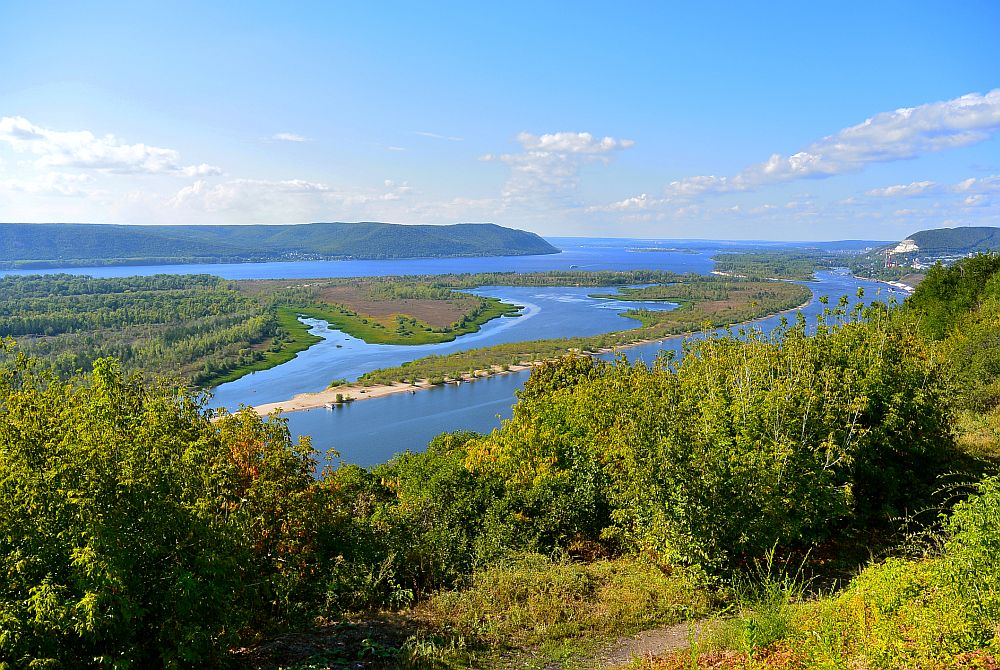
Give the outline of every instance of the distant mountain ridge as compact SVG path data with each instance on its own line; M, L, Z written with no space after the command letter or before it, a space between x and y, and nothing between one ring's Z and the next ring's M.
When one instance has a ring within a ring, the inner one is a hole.
M893 250L897 253L909 253L938 254L956 253L960 254L991 251L1000 251L1000 228L992 227L959 227L926 230L917 232L900 242Z
M112 265L338 259L395 259L425 257L449 257L526 255L558 253L558 249L533 233L492 224L466 223L447 225L408 225L371 222L338 223L283 225L172 225L168 226L52 223L38 224L0 223L0 266L29 268L86 265Z

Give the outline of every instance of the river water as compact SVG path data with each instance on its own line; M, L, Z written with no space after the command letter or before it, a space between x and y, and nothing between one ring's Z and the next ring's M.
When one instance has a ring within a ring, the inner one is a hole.
M336 378L352 380L369 370L397 365L429 354L446 353L507 342L602 333L634 327L635 323L619 314L635 306L666 310L675 307L665 303L633 303L588 297L590 293L610 291L590 288L482 287L475 292L525 307L518 318L502 317L485 324L480 331L443 344L414 346L370 345L316 321L309 322L324 340L282 365L215 388L212 406L236 407L285 400L300 392L319 391ZM67 272L102 277L114 277L168 273L206 273L230 279L278 279L488 272L533 272L555 270L619 270L646 269L707 274L713 267L711 256L721 250L754 247L753 243L569 238L551 238L562 253L538 256L368 261L357 260L337 261L76 268L43 270L0 271L0 275ZM286 414L293 435L309 435L318 450L336 449L343 461L373 466L405 450L422 450L435 434L457 430L490 431L510 416L516 390L524 386L528 371L354 403L331 410L319 409ZM881 283L860 280L843 273L823 272L810 284L814 299L802 311L810 319L823 310L815 298L826 294L834 303L842 294L853 297L858 287L865 288L866 299L904 298L904 294ZM628 359L651 361L663 350L679 350L683 337L626 349ZM778 324L778 316L760 321L755 325L767 331Z
M721 249L753 247L753 243L613 239L591 238L545 238L560 249L561 253L544 255L459 258L425 258L394 260L354 260L253 263L83 267L28 270L0 270L0 276L65 273L104 277L119 277L160 274L209 274L229 279L283 279L496 272L539 272L570 269L595 270L662 269L677 271L705 273L711 270L713 263L709 258Z
M281 366L254 373L215 388L211 406L235 408L241 405L255 405L286 400L299 393L322 391L335 379L353 381L366 372L376 369L394 366L433 354L444 354L499 344L550 338L566 335L587 336L638 327L637 321L620 316L621 312L634 308L660 310L677 308L675 304L660 302L624 301L588 297L593 293L614 293L615 289L568 287L483 287L471 292L501 299L505 302L523 307L519 317L497 317L481 327L480 331L459 337L452 342L424 345L396 345L370 344L327 326L325 322L312 319L302 319L313 326L310 331L324 339Z
M523 386L529 375L529 370L456 385L446 385L409 394L400 394L352 403L332 409L321 409L293 412L286 415L292 435L310 435L313 446L321 451L335 449L340 455L333 462L347 462L367 466L380 463L405 450L420 451L436 435L442 432L465 430L488 432L499 426L501 421L511 416L515 392ZM848 295L853 301L858 288L864 288L866 301L894 297L901 302L905 294L882 283L858 279L847 274L823 272L817 274L817 281L807 283L813 293L813 300L801 311L812 322L824 307L815 298L828 295L834 305L841 295ZM623 350L629 360L653 361L660 352L667 350L679 351L685 338L677 337L663 341L641 345ZM775 316L755 322L753 326L768 332L778 325L780 317ZM611 359L615 354L605 354L602 358ZM552 333L553 338L564 333Z

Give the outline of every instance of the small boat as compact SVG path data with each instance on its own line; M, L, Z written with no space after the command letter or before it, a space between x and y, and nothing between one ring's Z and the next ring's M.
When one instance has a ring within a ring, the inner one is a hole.
M334 409L335 405L333 402L327 402L323 405L326 409L330 410Z

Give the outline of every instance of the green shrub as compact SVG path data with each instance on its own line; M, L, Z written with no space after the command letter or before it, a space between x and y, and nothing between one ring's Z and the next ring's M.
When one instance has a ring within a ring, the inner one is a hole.
M144 387L138 376L124 376L112 360L96 361L93 374L67 384L50 378L3 344L8 359L0 371L0 575L0 666L46 665L149 668L218 665L240 634L265 630L314 608L316 596L309 575L322 567L317 548L329 553L336 540L335 515L318 513L325 501L314 481L308 443L292 444L283 422L263 422L250 411L225 417L214 427L197 397Z
M821 329L809 337L801 323L768 336L751 332L744 341L726 335L688 342L680 362L665 355L652 365L606 364L572 356L535 368L511 419L490 435L469 445L469 468L504 481L506 508L493 507L486 526L498 529L485 537L506 545L542 551L579 536L655 553L664 562L701 565L710 571L725 572L758 557L774 545L803 546L825 541L844 528L876 526L927 500L951 455L947 386L938 364L910 324L880 306L869 310L865 319Z
M630 633L651 625L677 622L705 614L712 601L711 594L694 575L681 571L667 573L650 564L634 560L601 560L584 564L552 559L534 554L521 554L476 572L469 588L444 592L430 599L426 606L439 620L449 623L465 634L498 646L529 644L589 634L605 637Z

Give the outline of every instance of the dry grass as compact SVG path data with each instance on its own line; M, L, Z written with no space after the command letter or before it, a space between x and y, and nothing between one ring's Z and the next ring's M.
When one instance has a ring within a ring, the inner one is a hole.
M389 300L373 299L365 286L328 286L318 289L317 297L326 303L343 305L353 311L388 324L394 324L396 316L403 315L417 319L437 329L447 328L480 305L476 298L459 296L445 300L402 298L397 298Z

